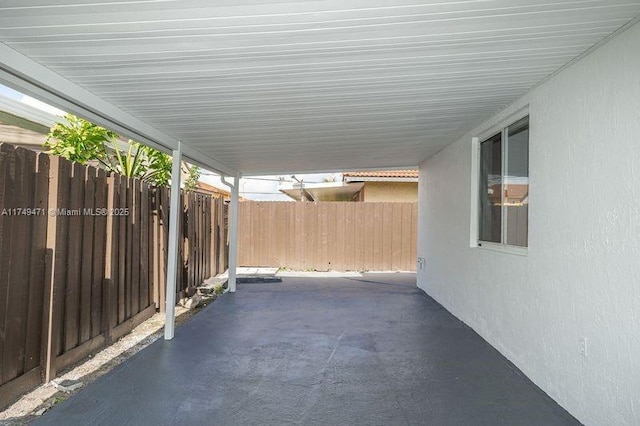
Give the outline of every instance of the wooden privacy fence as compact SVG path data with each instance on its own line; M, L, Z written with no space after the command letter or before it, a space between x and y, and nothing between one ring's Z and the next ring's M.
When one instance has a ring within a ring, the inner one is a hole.
M300 270L328 270L383 271L398 270L415 271L417 223L417 203L320 202L316 203L272 202L256 202L244 201L239 204L239 266L259 266L282 267Z
M189 192L181 191L181 203L183 207L182 226L179 230L183 243L180 247L181 266L178 270L177 282L183 284L177 288L179 296L186 294L191 295L195 291L195 287L211 276L224 272L228 266L228 247L227 242L228 234L227 223L228 207L222 198L215 198L209 195L196 192ZM168 239L170 192L168 187L154 189L151 201L151 210L153 217L153 245L161 254L154 257L153 278L155 292L154 299L156 306L163 313L165 309L166 270L168 248Z
M57 376L58 372L124 335L159 309L163 310L165 299L169 188L152 188L142 181L117 175L108 175L102 170L73 163L57 157L0 144L0 409L22 393ZM181 259L177 290L179 294L191 293L205 279L226 269L225 207L223 200L199 193L182 192Z

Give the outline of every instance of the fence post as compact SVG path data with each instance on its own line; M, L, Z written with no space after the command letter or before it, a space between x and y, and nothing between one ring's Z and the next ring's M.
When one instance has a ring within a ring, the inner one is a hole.
M61 295L63 295L66 269L66 239L67 227L66 218L58 216L58 209L66 209L69 195L67 185L71 175L71 162L51 155L48 195L48 216L46 245L47 249L46 264L46 276L44 300L43 327L42 358L41 364L44 371L44 378L45 384L55 378L57 373L56 362L59 350L58 339L59 330L63 307L61 301Z
M224 202L223 197L221 196L214 200L214 204L212 207L212 243L214 247L213 254L212 262L213 266L215 272L211 275L216 275L221 272L219 259L220 255L220 235L221 231L219 226L220 208L220 204Z
M221 270L222 271L226 270L228 266L228 246L227 242L228 238L228 218L229 206L222 202L221 208L220 229L221 229L220 244L222 249L220 254Z
M110 174L107 179L107 213L106 232L105 251L104 278L102 284L102 306L103 312L102 319L102 332L108 345L112 342L111 333L115 325L114 316L115 306L113 302L113 297L116 293L113 287L117 273L116 263L118 258L117 254L118 240L118 226L119 222L118 218L114 216L114 210L116 206L116 197L118 197L117 184L116 178L114 174Z
M40 363L43 375L44 383L47 383L54 378L56 373L55 368L55 355L57 352L57 346L53 348L55 339L51 337L55 334L52 332L53 320L53 307L54 303L53 290L53 249L47 248L45 252L45 278L43 308L43 322L41 340L41 359Z
M102 332L105 338L105 346L109 346L112 342L112 333L114 326L111 305L112 307L113 285L113 280L106 278L103 280L102 293Z

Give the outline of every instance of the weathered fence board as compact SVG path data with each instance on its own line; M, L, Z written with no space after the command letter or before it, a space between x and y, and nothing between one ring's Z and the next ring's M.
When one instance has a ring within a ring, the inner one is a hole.
M25 283L24 277L28 275L28 256L30 232L30 220L26 216L18 215L12 217L11 228L11 244L12 248L9 253L11 265L8 275L8 287L6 303L6 315L3 333L5 341L3 357L2 381L7 382L24 373L24 344L26 333L26 319L28 287ZM16 149L13 154L13 166L10 172L14 187L12 193L12 199L17 207L29 202L30 189L34 181L34 173L35 153L22 149Z
M91 304L93 308L91 312L91 337L97 337L103 330L103 311L105 304L103 300L103 291L102 287L105 276L105 267L109 257L107 253L107 215L98 214L95 218L94 237L94 247L104 247L104 255L93 255L93 269L91 281ZM109 190L106 174L104 170L98 170L96 176L96 188L102 189L95 192L95 205L96 209L102 209L107 208L107 203Z
M382 203L336 202L303 203L283 202L258 202L244 201L239 204L239 266L261 266L282 267L301 270L415 270L417 203Z
M0 366L0 403L41 383L41 340L45 270L44 270L46 235L46 216L39 215L34 211L15 211L24 207L46 208L47 198L43 186L48 186L48 159L46 155L39 155L21 148L15 149L11 145L0 144L0 239Z

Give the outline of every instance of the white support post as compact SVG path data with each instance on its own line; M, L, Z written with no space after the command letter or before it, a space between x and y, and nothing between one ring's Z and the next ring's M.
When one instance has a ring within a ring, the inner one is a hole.
M234 180L234 184L231 188L231 201L229 215L229 251L228 255L229 261L228 284L228 288L231 293L236 292L236 273L237 269L238 239L238 201L239 197L240 175L238 174Z
M178 142L178 149L173 150L171 182L170 197L170 207L169 228L168 251L167 268L165 325L164 336L165 340L170 340L174 337L175 331L175 304L178 257L178 253L179 220L181 211L180 200L181 167L182 153L182 149L181 142Z

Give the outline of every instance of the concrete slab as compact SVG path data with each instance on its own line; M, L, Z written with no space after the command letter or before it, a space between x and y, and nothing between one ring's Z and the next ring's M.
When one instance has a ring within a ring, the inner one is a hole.
M236 277L250 277L254 276L273 277L277 275L279 268L265 267L238 267L236 270ZM221 280L226 281L228 278L228 270L227 270L215 277L211 277L205 282L214 280L219 281Z
M239 285L236 294L228 293L178 329L174 340L156 342L39 419L38 425L114 424L327 425L575 425L579 423L526 378L522 373L475 333L417 288L414 274L366 275L353 278L285 278L282 284Z
M364 275L359 272L355 272L327 271L323 272L317 271L279 271L275 276L281 277L300 278L304 277L305 278L360 278Z
M238 267L237 270L237 276L242 276L259 275L263 276L270 275L274 275L278 272L279 268L265 267Z

